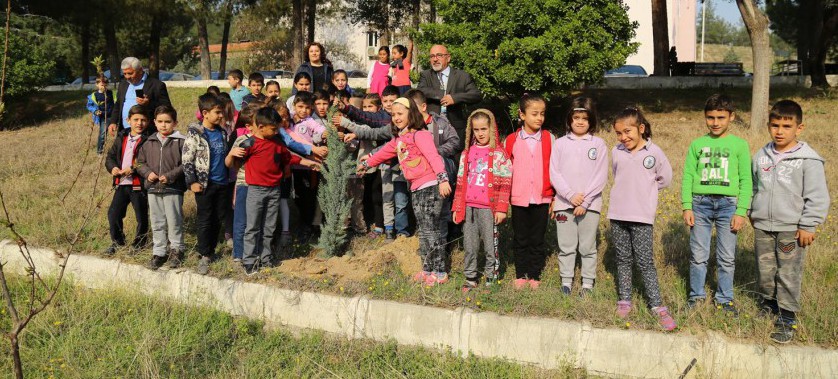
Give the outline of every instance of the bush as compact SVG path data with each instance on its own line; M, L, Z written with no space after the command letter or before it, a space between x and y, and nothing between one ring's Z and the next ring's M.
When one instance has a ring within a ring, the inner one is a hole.
M47 51L41 48L38 42L11 33L9 40L8 60L6 70L5 92L6 100L14 100L22 98L50 84L55 70L55 61L49 58ZM5 44L5 38L1 41Z

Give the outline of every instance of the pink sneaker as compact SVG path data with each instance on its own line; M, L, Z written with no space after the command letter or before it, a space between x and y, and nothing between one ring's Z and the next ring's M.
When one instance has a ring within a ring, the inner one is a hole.
M652 309L657 315L659 319L659 322L664 331L670 331L674 330L677 326L675 320L673 319L668 311L667 307L662 306L660 307L656 307Z
M528 280L524 278L519 278L521 279L515 279L513 282L513 284L514 288L518 290L522 289L528 285Z
M436 279L436 283L439 284L444 284L448 282L449 278L448 274L444 272L439 272L441 273L435 273Z
M528 283L531 289L538 289L539 285L540 287L540 282L541 281L529 279Z
M617 304L617 310L616 312L619 318L626 318L628 314L629 314L632 308L632 306L631 301L618 301Z
M434 286L438 284L440 279L437 273L429 273L425 276L425 280L424 284L427 286ZM447 281L447 274L445 280Z
M424 282L429 274L431 273L425 271L421 271L414 275L413 280L413 281L418 282Z

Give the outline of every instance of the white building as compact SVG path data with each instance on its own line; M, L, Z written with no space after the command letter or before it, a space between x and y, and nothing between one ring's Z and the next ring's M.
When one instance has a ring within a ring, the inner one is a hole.
M667 0L667 19L669 26L669 46L675 46L678 56L678 62L696 61L696 0ZM638 23L635 37L632 42L640 43L637 53L627 58L626 64L633 65L641 65L649 74L654 71L653 37L652 24L652 9L650 0L624 0L624 4L627 6L629 19Z

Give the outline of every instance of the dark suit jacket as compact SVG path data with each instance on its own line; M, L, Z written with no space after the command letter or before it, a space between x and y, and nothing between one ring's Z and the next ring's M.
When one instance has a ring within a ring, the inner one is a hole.
M451 95L455 102L455 104L446 108L448 121L456 129L461 141L464 141L464 135L468 114L466 114L467 110L469 104L475 104L482 100L482 94L475 84L471 76L465 71L451 67L447 83L446 92ZM417 89L423 92L427 99L427 112L441 114L441 110L440 99L446 95L441 89L441 85L439 81L437 73L430 68L421 72L420 78ZM460 151L464 148L460 146Z
M171 105L171 104L165 83L156 78L146 77L143 87L143 93L149 100L147 111L149 115L149 123L145 133L150 134L157 132L152 119L153 112L159 105ZM129 84L127 80L123 79L119 83L116 102L109 123L119 125L120 129L125 127L122 123L123 116L122 110L126 94Z

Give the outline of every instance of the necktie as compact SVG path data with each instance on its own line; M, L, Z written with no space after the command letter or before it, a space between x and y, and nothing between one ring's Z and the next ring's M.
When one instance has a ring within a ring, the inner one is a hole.
M443 94L447 94L445 82L443 80L443 74L442 72L438 72L438 77L440 84L440 88L443 92ZM446 114L447 112L447 107L443 105L440 109L440 114Z

